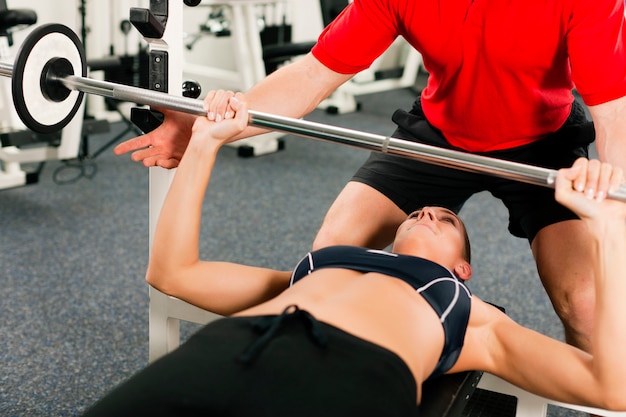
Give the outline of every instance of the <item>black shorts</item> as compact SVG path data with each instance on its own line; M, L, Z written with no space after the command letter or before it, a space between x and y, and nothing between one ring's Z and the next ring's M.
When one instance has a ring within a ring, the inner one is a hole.
M539 230L550 224L577 218L574 213L557 203L554 198L554 191L548 188L504 179L497 177L433 165L402 157L379 153L373 153L351 180L366 184L381 192L408 214L424 206L441 206L449 208L458 213L469 197L478 192L487 191L503 201L509 212L509 231L514 235L532 241ZM511 149L477 154L486 156L554 169L571 166L578 157L588 157L588 147L596 139L593 123L587 120L583 107L576 101L569 117L560 129L541 140L531 144ZM426 121L418 97L410 113L399 109L393 114L393 120L399 127L392 136L399 138L455 150L463 150L449 145L439 130Z
M242 354L263 337L254 327L259 320L275 320L278 316L222 318L206 326L175 351L156 361L106 396L85 413L85 417L104 416L232 416L253 416L258 417L296 416L301 417L338 416L417 416L416 383L406 364L392 352L313 319L317 327L313 335L310 323L292 319L285 320L260 351L256 351L251 363L241 363ZM321 345L312 340L321 334L326 341Z

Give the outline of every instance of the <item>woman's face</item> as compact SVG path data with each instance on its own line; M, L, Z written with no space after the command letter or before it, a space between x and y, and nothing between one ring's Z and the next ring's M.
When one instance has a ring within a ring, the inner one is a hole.
M411 214L400 226L397 231L393 247L394 252L421 257L438 263L452 270L459 261L465 261L469 263L469 250L467 242L465 226L455 213L448 209L440 207L425 207Z

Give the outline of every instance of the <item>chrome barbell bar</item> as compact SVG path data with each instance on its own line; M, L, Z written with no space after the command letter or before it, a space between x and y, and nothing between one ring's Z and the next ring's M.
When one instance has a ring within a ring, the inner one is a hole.
M386 153L436 165L477 173L485 174L554 189L556 170L463 152L381 135L304 120L291 118L257 111L249 110L249 125L330 142L337 143L375 152ZM60 81L68 88L116 99L202 116L208 115L201 100L171 95L165 93L76 76L65 76ZM610 198L626 201L626 188L624 186L609 194Z
M477 173L489 175L550 188L554 188L556 170L488 157L414 142L406 140L309 121L249 110L249 125L301 136L350 146L356 148L408 158L431 164ZM156 91L73 75L58 76L57 81L63 84L67 89L124 101L201 116L208 115L201 100L178 96ZM626 187L622 186L617 190L610 193L609 198L626 201ZM0 75L10 77L14 74L11 64L0 63Z

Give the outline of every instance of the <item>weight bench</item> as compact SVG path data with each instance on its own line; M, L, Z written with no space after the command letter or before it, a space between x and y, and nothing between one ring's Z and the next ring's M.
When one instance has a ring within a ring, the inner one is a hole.
M498 404L503 404L506 410L512 410L514 414L502 414L498 413L490 414L469 410L468 416L500 416L505 415L517 417L545 417L547 414L548 406L552 406L606 417L626 417L626 412L617 412L565 403L551 400L538 396L523 390L493 375L485 373L480 381L472 399L472 403L476 404L479 410L481 406L480 403L485 401L480 397L490 398L490 403L494 397Z

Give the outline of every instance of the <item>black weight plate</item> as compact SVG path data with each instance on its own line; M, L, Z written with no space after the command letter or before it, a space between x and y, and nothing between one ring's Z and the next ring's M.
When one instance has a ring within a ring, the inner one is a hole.
M40 26L33 30L23 42L16 57L12 77L12 91L13 101L18 115L27 128L39 133L51 133L61 130L73 119L81 105L84 93L77 91L72 91L65 100L58 102L50 101L41 89L42 74L46 70L48 62L52 59L61 57L66 59L72 63L75 75L86 77L87 73L87 67L85 55L82 45L77 35L68 27L60 24L53 23Z

